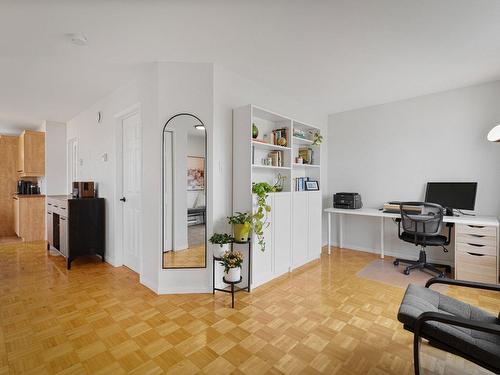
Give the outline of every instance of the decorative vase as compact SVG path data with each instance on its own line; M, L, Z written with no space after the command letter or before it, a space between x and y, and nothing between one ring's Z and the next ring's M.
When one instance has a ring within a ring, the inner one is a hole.
M251 227L250 223L246 223L242 224L233 224L233 228L234 236L235 240L241 242L245 242L248 240Z
M256 139L258 136L259 132L258 127L254 124L256 123L252 123L252 135L253 139Z
M222 244L224 245L217 244L213 244L213 253L214 257L219 258L221 258L224 254L225 252L230 250L230 244Z
M241 276L241 268L239 267L235 267L237 268L230 268L228 272L223 274L226 281L232 282L236 282L240 280Z

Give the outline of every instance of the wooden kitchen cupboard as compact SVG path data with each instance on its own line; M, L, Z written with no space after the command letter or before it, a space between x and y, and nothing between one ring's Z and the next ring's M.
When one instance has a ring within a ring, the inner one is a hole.
M45 196L41 195L16 195L13 197L14 203L14 229L17 236L28 242L31 241L40 241L45 239Z
M17 170L20 177L37 177L45 175L45 133L35 131L25 130L20 134L18 141L18 157Z

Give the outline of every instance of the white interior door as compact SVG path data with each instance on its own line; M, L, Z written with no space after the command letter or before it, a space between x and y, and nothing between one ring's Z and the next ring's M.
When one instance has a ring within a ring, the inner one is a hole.
M122 241L124 254L123 261L124 265L140 274L140 256L141 236L142 232L141 227L141 215L142 211L141 202L142 156L141 125L140 113L137 112L122 119L122 177L123 197L121 198L123 209Z

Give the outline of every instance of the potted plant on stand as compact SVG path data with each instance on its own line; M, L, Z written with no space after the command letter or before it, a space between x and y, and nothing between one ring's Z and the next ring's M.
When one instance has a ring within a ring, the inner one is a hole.
M243 261L243 254L238 251L228 251L222 256L220 264L224 267L224 279L229 282L236 282L240 281L241 275L241 269Z
M222 234L218 233L214 233L209 240L212 245L213 251L213 255L218 258L222 257L222 255L226 252L230 250L230 243L234 241L233 237L225 233Z
M228 222L233 225L233 231L234 239L239 242L246 242L248 239L252 224L252 215L246 213L236 212L235 215L228 217Z

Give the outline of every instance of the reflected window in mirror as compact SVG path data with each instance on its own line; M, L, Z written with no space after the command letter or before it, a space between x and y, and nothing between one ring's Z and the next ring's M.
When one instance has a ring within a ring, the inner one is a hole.
M206 244L207 238L206 231L207 209L206 205L207 189L207 180L206 169L207 161L206 130L202 120L191 114L180 114L172 117L165 125L162 133L163 141L163 235L162 246L163 268L206 268Z

